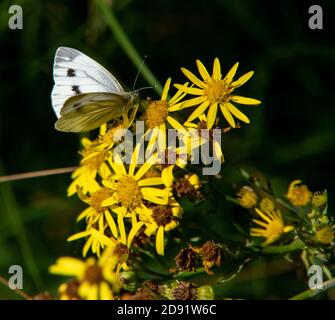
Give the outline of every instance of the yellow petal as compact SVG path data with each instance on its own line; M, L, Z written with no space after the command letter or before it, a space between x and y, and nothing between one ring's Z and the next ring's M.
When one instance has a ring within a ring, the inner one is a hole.
M240 96L231 96L231 100L235 102L240 104L253 105L257 105L261 103L261 101L257 99L251 98Z
M136 225L137 223L137 216L135 210L132 212L131 213L131 220L132 226Z
M109 286L106 282L105 283L104 281L100 283L100 289L99 287L100 296L100 300L113 300L113 297L112 292Z
M170 107L176 105L179 101L185 97L186 93L181 92L183 91L178 90L175 94L169 101L169 106L168 111L170 111ZM186 82L182 85L187 86L188 86L188 82Z
M269 227L268 226L268 223L263 222L265 221L256 220L258 219L253 219L252 221L257 224L265 228Z
M172 165L165 168L163 169L162 174L162 179L166 187L170 187L172 184L174 180L173 174L173 170L174 166Z
M112 208L112 211L118 215L119 215L119 214L123 216L123 217L126 216L127 212L127 209L124 207L114 207L116 208Z
M156 237L156 250L159 255L164 255L164 227L162 226L161 225L158 229Z
M157 150L160 155L161 154L165 151L166 147L167 139L166 132L166 127L165 123L162 123L159 127L159 129L157 137L157 143L158 141Z
M113 243L112 239L111 239L100 232L96 231L98 230L93 230L92 232L92 236L96 239L98 243L100 243L104 244L109 247L113 247L114 245L114 241Z
M222 112L224 117L227 121L231 127L235 128L235 122L232 116L229 111L225 105L220 104L220 108Z
M90 236L86 242L83 248L82 253L83 257L87 257L86 256L92 244L93 240L92 236Z
M180 90L189 94L196 95L202 95L204 94L204 90L202 89L195 88L191 87L189 87L182 85L178 84L174 84L175 87Z
M204 88L205 86L203 82L199 79L191 72L188 70L184 68L181 68L181 70L187 78L191 81L196 85L201 88Z
M104 233L104 219L103 215L100 215L99 220L99 231L100 233Z
M105 213L105 217L109 227L110 227L110 229L114 237L117 238L118 236L118 234L117 227L113 218L109 212L108 211Z
M101 202L101 206L104 207L112 206L113 205L117 203L119 201L113 196L111 197L110 197Z
M172 127L178 131L180 131L184 133L186 133L186 129L176 120L170 116L168 116L167 119L168 122Z
M141 147L141 145L142 144L138 143L135 148L132 155L129 167L129 175L132 176L134 175L134 173L136 166L138 163L138 159Z
M171 82L171 78L168 78L164 86L161 98L161 100L166 101L168 96L168 92L170 87Z
M187 120L189 122L190 122L197 118L201 115L202 115L209 105L210 104L209 101L204 101L201 105L194 110Z
M81 238L86 237L91 234L91 231L89 230L85 230L87 231L83 231L75 234L71 236L67 239L68 242L73 241Z
M226 105L229 111L237 118L242 121L246 123L250 123L250 121L246 115L245 115L232 104L231 103L227 103Z
M114 161L111 159L108 160L108 161L112 168L115 173L115 174L120 175L127 175L126 170L124 166L120 157L119 157L116 153Z
M67 276L76 276L80 278L84 271L86 267L85 263L82 261L78 259L69 257L62 257L57 260L56 264L50 266L49 268L49 272L53 274L57 274Z
M256 211L257 213L263 220L268 222L270 223L273 221L267 216L269 215L267 215L258 209L256 207Z
M221 147L221 145L216 141L214 141L214 151L215 159L221 159L219 160L223 163L224 162L224 158L223 153Z
M221 68L220 63L218 58L215 58L213 66L213 78L216 80L220 80L221 78Z
M243 75L235 81L231 83L232 86L236 88L241 86L245 83L253 76L254 72L252 71L249 72Z
M233 66L229 71L224 79L227 83L230 83L235 75L239 64L238 62L233 65Z
M120 234L120 242L125 245L127 244L126 238L126 234L123 218L124 217L120 214L119 213L117 217L118 223Z
M76 222L78 222L82 220L84 218L88 216L90 216L88 215L92 212L92 208L90 207L86 209L77 217Z
M100 135L105 135L105 134L107 131L107 124L102 124L104 125L101 125L99 132Z
M166 205L168 202L168 190L164 190L153 188L142 188L141 191L143 195L144 199L157 204Z
M150 224L146 224L146 229L144 233L149 237L157 230L157 225L154 223Z
M138 186L142 187L147 186L159 185L163 184L163 179L160 177L155 177L151 178L146 178L138 181Z
M217 113L217 107L218 107L217 103L213 103L210 107L207 116L207 123L208 129L211 129L215 122Z
M198 97L186 100L185 102L182 102L179 108L180 109L174 110L170 110L172 111L176 111L193 106L198 105L207 100L207 97L205 96L200 96L202 97Z
M137 181L142 178L143 175L151 168L152 164L151 165L150 161L145 162L142 166L141 166L137 172L134 177L135 180Z
M285 226L283 230L283 232L285 232L286 233L291 231L295 229L294 228L293 226Z
M129 233L128 238L127 244L128 248L131 246L132 241L134 237L140 229L144 224L144 222L137 222L137 224L135 224L132 228Z
M203 79L204 80L206 81L210 79L211 78L207 70L200 60L197 59L196 62L199 72Z
M146 196L161 197L165 197L167 193L166 189L161 189L148 187L145 187L141 188L141 191L145 199Z
M187 119L187 123L186 121L183 125L188 128L188 129L190 133L192 129L194 129L198 128L198 125L194 123L190 122L189 123Z
M91 286L90 284L90 289L87 290L86 293L87 294L86 297L87 300L98 300L98 285L96 284L92 284ZM79 287L79 292L81 292L80 289Z

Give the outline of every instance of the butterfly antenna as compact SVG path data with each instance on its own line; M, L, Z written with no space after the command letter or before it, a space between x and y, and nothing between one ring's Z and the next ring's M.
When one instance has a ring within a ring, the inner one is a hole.
M143 87L136 90L136 92L137 92L148 89L153 89L157 86L146 86L148 87Z
M147 55L145 55L139 67L139 69L136 76L132 90L133 92L135 89L136 83L141 72L143 66L147 57Z

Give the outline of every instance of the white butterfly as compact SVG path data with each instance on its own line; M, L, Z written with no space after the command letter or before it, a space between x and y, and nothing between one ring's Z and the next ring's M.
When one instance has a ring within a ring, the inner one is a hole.
M122 113L126 112L136 104L137 92L125 92L120 84L113 75L98 63L86 55L76 49L65 47L59 47L56 52L54 61L53 72L53 76L55 84L51 94L52 106L58 118L55 126L58 131L75 132L88 131L96 128L122 115Z

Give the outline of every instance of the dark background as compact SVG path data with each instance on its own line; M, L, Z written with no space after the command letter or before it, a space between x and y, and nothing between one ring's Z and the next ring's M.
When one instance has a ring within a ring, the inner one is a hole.
M239 94L261 99L261 107L241 107L251 120L251 124L224 137L223 149L227 163L252 166L268 177L279 194L285 192L290 181L299 177L314 191L328 189L331 210L333 210L335 140L334 135L334 71L335 54L334 39L335 1L275 1L235 0L181 1L177 0L155 1L112 0L115 14L132 42L142 56L147 55L146 63L162 84L171 75L176 83L185 80L179 69L183 66L195 72L195 59L199 58L210 69L214 58L219 56L224 73L236 62L240 62L238 75L254 69L255 74L251 81L239 90ZM60 133L54 129L55 116L50 103L50 93L53 85L52 66L55 50L60 46L71 46L84 52L104 65L118 78L125 88L132 87L137 71L120 46L98 10L94 1L46 1L39 0L11 1L0 2L0 175L71 166L78 164L79 135ZM66 254L80 254L80 248L73 244L66 244L65 240L75 230L74 221L82 206L76 198L66 198L66 189L70 179L70 175L59 175L9 183L0 185L0 274L8 278L8 266L15 264L23 265L25 273L25 290L29 293L47 289L54 290L58 280L47 273L47 268L58 256ZM288 297L292 292L281 284L295 280L294 276L290 273L257 281L227 291L227 295L255 298L260 297ZM324 30L310 30L308 26L308 7L317 3L323 7ZM16 3L23 7L23 30L9 30L8 25L8 7ZM0 286L0 298L18 298L12 292ZM137 87L146 86L146 82L140 77ZM260 270L269 270L260 261Z

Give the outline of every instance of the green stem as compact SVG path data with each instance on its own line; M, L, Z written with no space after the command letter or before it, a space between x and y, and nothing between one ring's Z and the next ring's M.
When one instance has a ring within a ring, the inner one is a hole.
M33 281L37 289L42 288L42 282L38 267L35 262L33 255L22 220L19 209L14 196L13 192L9 183L2 183L0 189L0 206L2 206L3 214L7 215L9 222L19 246L24 262ZM3 172L1 158L0 160L0 172Z
M26 300L31 300L31 297L30 297L23 291L19 289L10 289L12 290ZM7 280L1 276L0 277L0 283L2 283L5 287L9 288L9 285Z
M105 0L98 0L97 5L101 12L106 22L114 34L116 39L134 65L138 70L141 67L141 72L143 76L149 84L153 86L156 92L160 95L163 89L159 82L148 67L143 63L142 68L141 66L143 58L139 54L129 39L113 12L111 7L107 4Z
M304 249L306 246L304 242L299 239L287 245L277 246L270 246L266 247L263 249L263 253L270 254L281 254L286 253L292 251Z
M321 293L326 291L331 288L334 288L335 286L335 279L333 279L323 282L322 287L322 289L310 289L303 292L290 298L289 300L304 300L312 298Z

